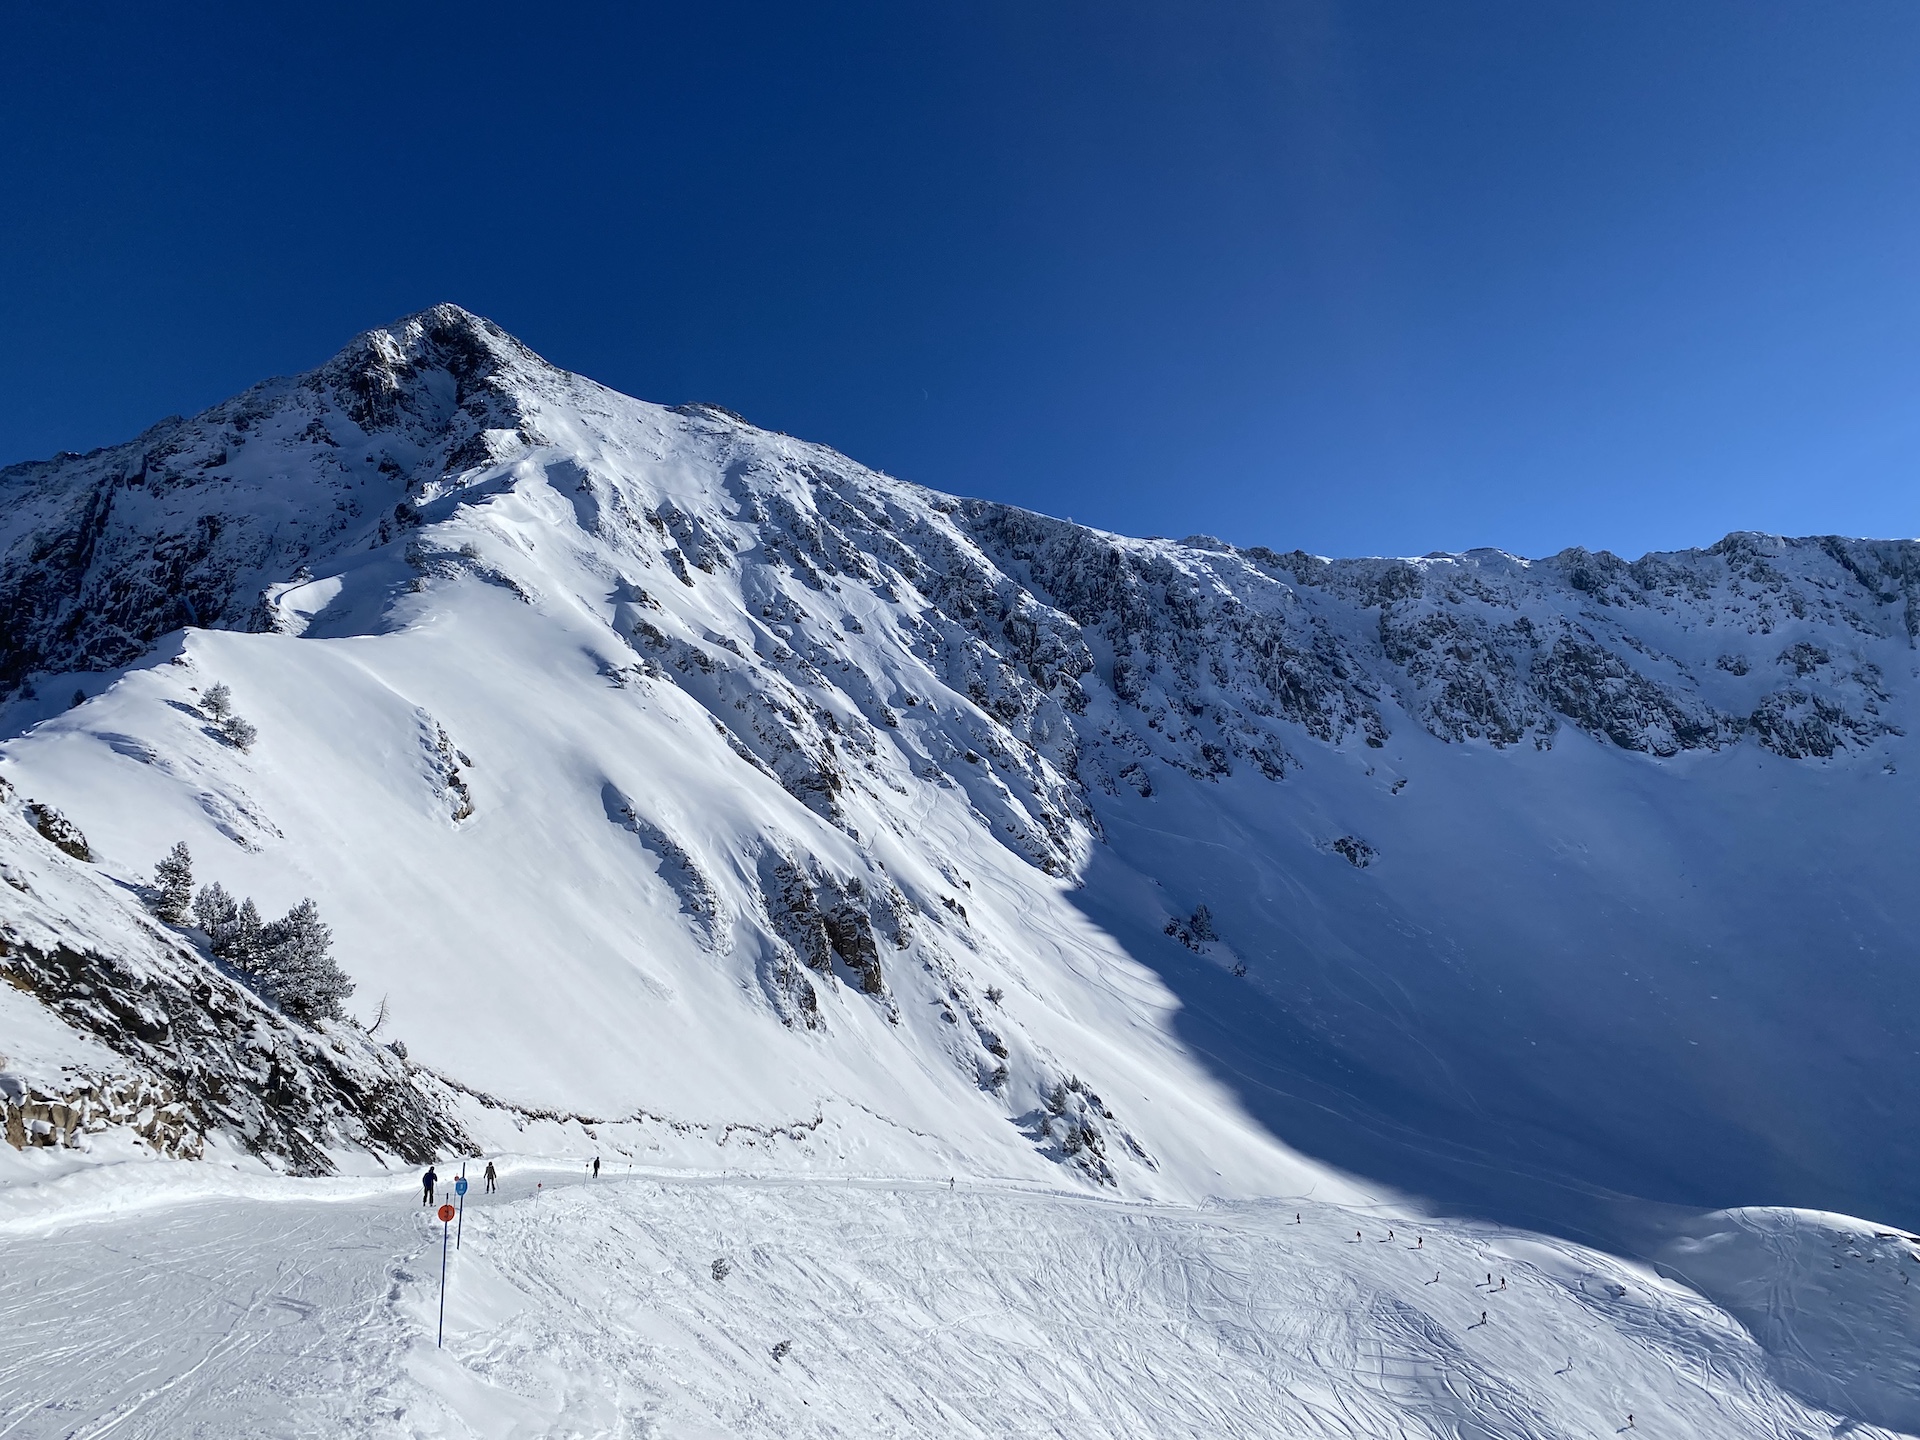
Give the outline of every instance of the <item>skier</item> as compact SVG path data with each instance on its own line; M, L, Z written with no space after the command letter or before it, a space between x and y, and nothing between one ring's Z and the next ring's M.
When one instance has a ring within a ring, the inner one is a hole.
M494 1193L496 1189L496 1182L497 1178L495 1166L490 1159L484 1172L484 1193Z
M1417 1237L1415 1249L1423 1249L1424 1237Z
M1480 1324L1484 1325L1488 1323L1487 1312L1483 1309L1481 1316Z
M596 1179L600 1171L600 1158L596 1155L592 1161L591 1170L592 1176Z
M1506 1291L1507 1287L1506 1277L1502 1276L1500 1279L1499 1287L1499 1291L1504 1292Z
M433 1204L438 1178L434 1169L430 1166L423 1176L423 1206L429 1206Z

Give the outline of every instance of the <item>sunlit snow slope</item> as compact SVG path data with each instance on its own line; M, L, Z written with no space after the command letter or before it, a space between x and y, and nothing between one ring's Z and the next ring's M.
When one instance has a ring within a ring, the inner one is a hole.
M1912 766L1920 553L1913 544L1735 535L1709 550L1625 561L1579 551L1532 563L1500 554L1335 562L1209 540L1135 541L910 485L710 407L659 408L552 368L486 322L447 306L363 337L333 362L109 450L6 471L0 606L9 804L51 804L87 837L94 889L119 888L120 920L68 905L74 946L106 952L145 925L133 888L183 838L201 873L275 911L313 895L358 986L352 1013L396 1038L472 1135L573 1117L649 1146L723 1137L796 1167L1045 1178L1162 1198L1339 1191L1328 1170L1548 1228L1650 1244L1615 1196L1697 1208L1786 1203L1920 1222L1910 1115L1920 1098ZM211 729L201 700L223 682L259 737L244 753ZM0 1036L0 1050L65 1064L60 1043ZM47 844L17 823L8 845Z

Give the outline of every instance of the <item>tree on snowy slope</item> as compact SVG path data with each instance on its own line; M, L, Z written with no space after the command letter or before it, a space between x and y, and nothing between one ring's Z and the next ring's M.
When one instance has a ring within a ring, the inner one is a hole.
M237 748L243 751L249 750L257 736L257 728L234 711L230 688L223 681L209 688L202 700L203 709L214 719L218 732Z
M193 903L192 910L194 921L209 937L210 947L216 955L221 955L223 937L231 928L237 916L238 905L219 882L212 882L202 888Z
M283 917L269 924L260 933L256 972L281 1008L296 1018L310 1021L341 1018L341 1001L353 992L354 986L331 956L331 930L319 918L316 904L310 898L303 900Z
M193 906L195 921L207 935L211 953L250 980L255 974L260 946L262 926L257 908L251 898L239 903L216 881L202 889Z
M331 957L331 930L319 917L316 903L305 898L282 918L263 925L253 899L238 902L216 881L203 888L193 905L194 918L207 935L211 952L257 991L269 997L286 1013L304 1021L341 1018L341 1003L355 988Z
M155 886L158 893L155 902L156 913L169 924L180 924L187 919L193 907L194 894L191 857L187 845L182 840L157 865L155 871Z

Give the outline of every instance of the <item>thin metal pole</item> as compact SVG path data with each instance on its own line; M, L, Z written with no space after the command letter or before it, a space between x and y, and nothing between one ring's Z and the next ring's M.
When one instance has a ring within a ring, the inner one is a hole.
M443 1220L443 1259L439 1313L439 1333L436 1343L438 1347L443 1347L444 1337L444 1321L447 1255L447 1238L449 1227Z

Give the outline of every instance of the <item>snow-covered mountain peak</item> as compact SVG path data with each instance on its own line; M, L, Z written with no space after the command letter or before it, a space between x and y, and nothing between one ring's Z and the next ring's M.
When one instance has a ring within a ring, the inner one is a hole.
M1920 981L1893 961L1918 916L1899 864L1915 834L1903 748L1914 721L1920 546L1733 534L1714 547L1624 560L1601 551L1336 560L1215 539L1139 540L910 484L714 407L649 405L547 364L490 323L446 305L363 335L332 361L111 449L0 472L2 774L78 826L100 871L131 887L182 837L208 877L277 911L310 894L333 923L366 1025L380 1010L471 1131L558 1115L628 1136L753 1133L793 1163L968 1167L1151 1193L1253 1192L1333 1180L1288 1147L1357 1175L1569 1228L1604 1226L1607 1191L1699 1204L1799 1202L1886 1213L1906 1204L1907 1141L1824 1128L1835 1112L1892 1116L1920 1090L1920 1071L1890 1017ZM239 750L204 709L209 686L225 683L259 739ZM122 949L91 897L68 908L77 948ZM192 935L147 955L161 969L187 964ZM1847 1018L1861 986L1886 1001L1863 1025Z
M414 427L424 438L444 432L456 414L464 412L476 418L514 418L523 407L522 394L528 389L560 378L556 370L499 327L452 304L443 304L360 335L304 383L341 407L362 433L371 436Z

